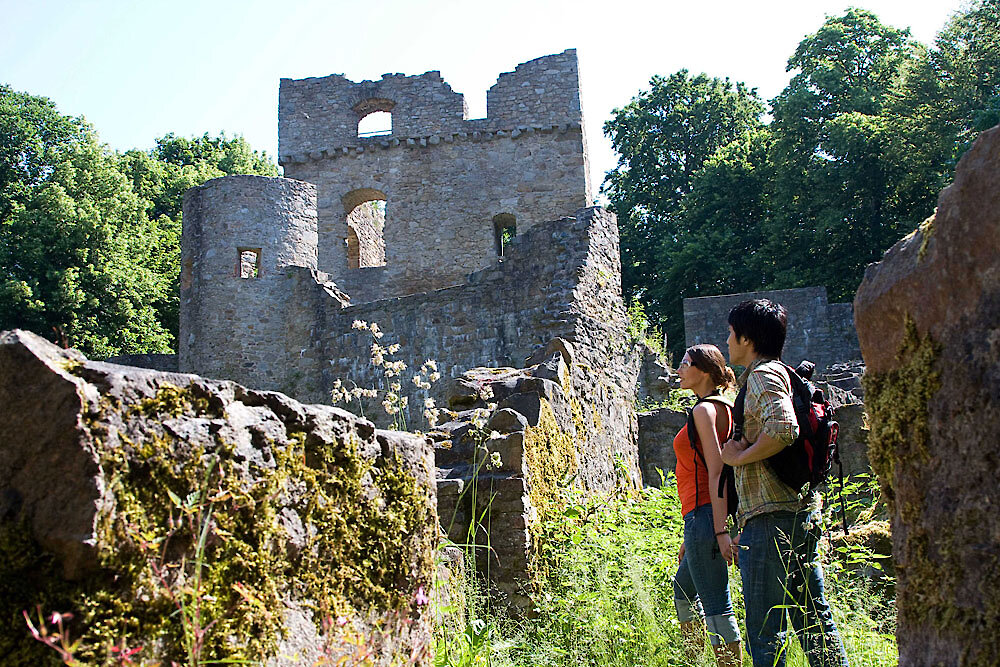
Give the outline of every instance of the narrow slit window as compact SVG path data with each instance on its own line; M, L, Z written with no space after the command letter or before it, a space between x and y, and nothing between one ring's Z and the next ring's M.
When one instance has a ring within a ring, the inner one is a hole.
M493 220L496 252L498 257L505 257L505 250L513 241L516 236L516 219L514 215L505 213L494 216Z
M256 279L260 277L261 267L261 248L239 248L239 269L238 274L241 279Z

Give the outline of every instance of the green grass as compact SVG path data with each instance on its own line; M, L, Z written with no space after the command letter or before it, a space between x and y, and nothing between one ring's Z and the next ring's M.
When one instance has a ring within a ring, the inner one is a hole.
M533 618L516 621L504 616L500 603L488 600L471 581L464 586L464 621L437 627L438 667L485 665L500 667L557 665L597 667L685 665L677 619L673 607L671 582L682 534L680 508L673 479L669 476L663 488L646 488L634 499L620 494L604 500L585 500L567 489L563 513L543 520L540 546L548 571L540 586ZM870 557L861 546L825 555L828 594L852 667L886 667L898 664L894 630L895 621L893 601L885 597L885 582L872 584L860 574L859 563ZM737 569L730 569L730 585L737 616L745 635L742 594ZM865 501L871 506L873 496L855 493L848 514L866 516ZM789 667L806 666L806 662L794 638L787 648ZM708 646L698 664L715 665Z

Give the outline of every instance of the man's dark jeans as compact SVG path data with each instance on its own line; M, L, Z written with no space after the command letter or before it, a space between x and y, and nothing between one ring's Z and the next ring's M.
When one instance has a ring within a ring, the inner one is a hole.
M749 519L741 532L739 561L746 612L746 641L755 667L783 667L785 663L785 644L787 636L786 613L812 667L846 667L848 662L828 604L825 598L822 571L818 560L819 513L804 510L797 512L785 511L765 513Z

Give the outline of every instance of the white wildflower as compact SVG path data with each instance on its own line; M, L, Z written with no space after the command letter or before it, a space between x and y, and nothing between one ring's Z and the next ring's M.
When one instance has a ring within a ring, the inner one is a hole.
M389 345L387 349L389 354L396 354L400 349L400 344L396 343Z
M352 328L358 330L362 330L367 329L368 326L367 323L361 320L354 320L352 324Z
M502 459L500 453L495 451L491 454L490 459L490 465L486 466L489 468L492 467L492 469L499 469L502 465Z
M427 408L434 408L435 406L435 401L433 398L429 397L424 399L424 407Z
M437 372L432 372L429 377L430 382L435 382L440 379L441 375Z

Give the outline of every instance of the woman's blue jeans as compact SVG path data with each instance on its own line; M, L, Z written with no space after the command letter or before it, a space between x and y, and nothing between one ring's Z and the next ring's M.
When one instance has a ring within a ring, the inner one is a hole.
M784 667L788 615L810 665L814 667L846 667L848 662L828 604L825 598L823 576L818 556L818 542L821 530L819 513L803 510L798 512L786 511L764 513L749 519L741 532L739 561L746 612L747 645L755 667Z
M711 504L705 504L689 512L684 517L684 535L685 555L681 561L673 582L675 608L680 622L690 622L704 613L706 628L713 646L740 641L740 635L733 611L728 586L727 564L720 552L715 534Z

